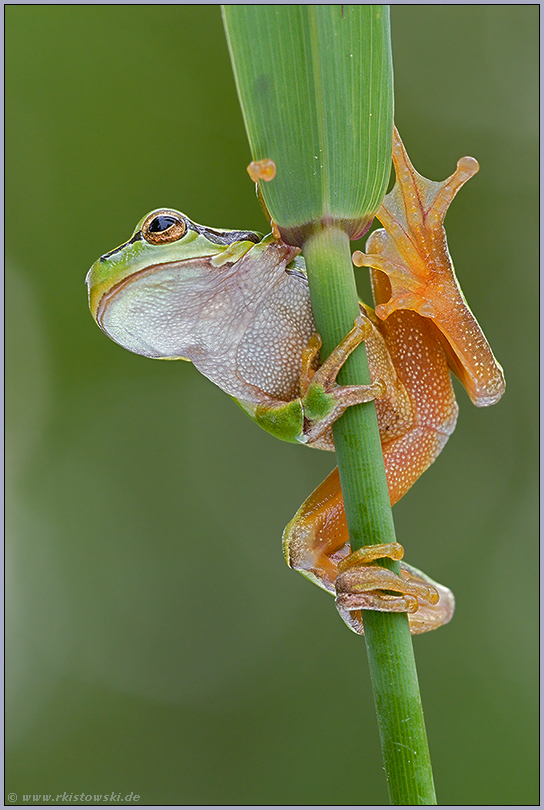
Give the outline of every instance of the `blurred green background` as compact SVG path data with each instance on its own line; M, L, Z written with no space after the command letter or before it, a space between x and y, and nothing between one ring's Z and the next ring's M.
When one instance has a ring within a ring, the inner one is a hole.
M387 798L363 642L342 625L330 597L284 566L280 532L297 508L335 463L332 455L280 443L252 424L230 399L186 363L158 363L126 352L101 334L88 313L84 277L93 260L129 237L139 217L155 207L173 206L208 226L267 230L245 168L250 159L217 5L8 5L6 12L6 181L8 472L8 749L6 791L22 794L137 792L144 804L387 804ZM537 804L537 477L537 75L538 5L394 5L392 11L397 123L416 168L427 177L442 181L465 153L478 157L482 169L454 202L447 221L450 246L465 293L507 374L507 394L495 408L477 410L459 388L461 411L457 430L439 459L395 509L397 532L411 562L454 589L458 609L450 626L414 640L440 804Z

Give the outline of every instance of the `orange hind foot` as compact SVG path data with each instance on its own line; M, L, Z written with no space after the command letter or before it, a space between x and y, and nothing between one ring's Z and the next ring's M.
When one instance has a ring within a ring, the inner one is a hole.
M454 609L454 598L450 590L436 583L419 571L401 562L401 576L372 562L385 556L399 561L403 555L403 549L397 542L363 547L342 560L338 565L338 574L336 580L336 605L342 618L351 629L360 634L365 633L361 610L373 610L385 612L405 612L409 614L410 629L412 633L422 633L440 626L450 620Z

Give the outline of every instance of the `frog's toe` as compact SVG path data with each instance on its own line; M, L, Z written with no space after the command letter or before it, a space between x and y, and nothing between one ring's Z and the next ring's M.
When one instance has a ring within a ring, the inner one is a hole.
M373 327L369 318L362 312L354 321L354 326L342 341L333 350L321 366L314 371L312 365L321 346L321 338L316 333L311 339L302 355L302 368L300 381L301 399L303 403L305 423L304 430L304 440L299 437L298 440L308 444L315 444L327 433L332 425L344 412L350 406L365 403L385 396L387 391L386 383L381 378L368 384L340 386L336 382L337 374L350 355L372 332Z
M454 597L449 589L430 580L426 575L401 562L401 577L389 570L374 564L369 564L370 560L386 556L399 560L398 544L389 544L391 549L386 546L369 546L356 552L342 562L335 584L336 588L336 604L341 616L351 629L358 633L364 633L363 619L361 611L372 610L383 612L404 612L408 614L411 634L421 633L437 628L451 619L454 609Z
M247 171L252 181L256 183L260 180L263 180L269 182L276 176L276 166L273 160L269 159L264 159L257 161L252 161L247 167Z

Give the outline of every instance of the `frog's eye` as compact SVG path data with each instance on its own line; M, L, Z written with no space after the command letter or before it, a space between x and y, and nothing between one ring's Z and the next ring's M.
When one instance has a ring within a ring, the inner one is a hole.
M186 233L187 227L184 219L178 214L172 211L166 211L159 213L152 213L144 222L141 229L142 235L146 241L152 244L165 244L179 240Z

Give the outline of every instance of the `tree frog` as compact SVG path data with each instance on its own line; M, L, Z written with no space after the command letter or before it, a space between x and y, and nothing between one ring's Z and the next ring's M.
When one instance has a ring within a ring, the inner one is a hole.
M458 410L449 373L458 375L476 406L494 404L504 392L504 376L457 283L446 241L443 219L456 192L479 168L474 158L461 158L454 174L442 183L428 181L415 171L395 129L392 154L397 181L376 215L385 228L374 232L367 241L367 253L355 252L354 264L370 267L375 310L362 303L353 329L323 363L319 359L320 340L314 322L304 261L299 249L284 243L276 230L266 237L251 231L215 229L200 225L175 209L157 209L141 219L128 241L98 259L87 274L90 308L95 321L110 338L131 351L155 359L187 359L235 400L254 421L278 438L333 451L331 424L351 405L375 400L391 503L397 502L438 455L455 427ZM425 632L450 620L455 604L452 592L402 561L400 577L374 563L382 557L401 558L404 552L398 543L367 546L351 554L338 473L336 468L305 502L284 531L284 551L288 564L334 595L339 612L352 630L364 633L363 613L365 609L408 612L411 633ZM371 370L371 384L339 387L335 377L348 356L364 340Z

